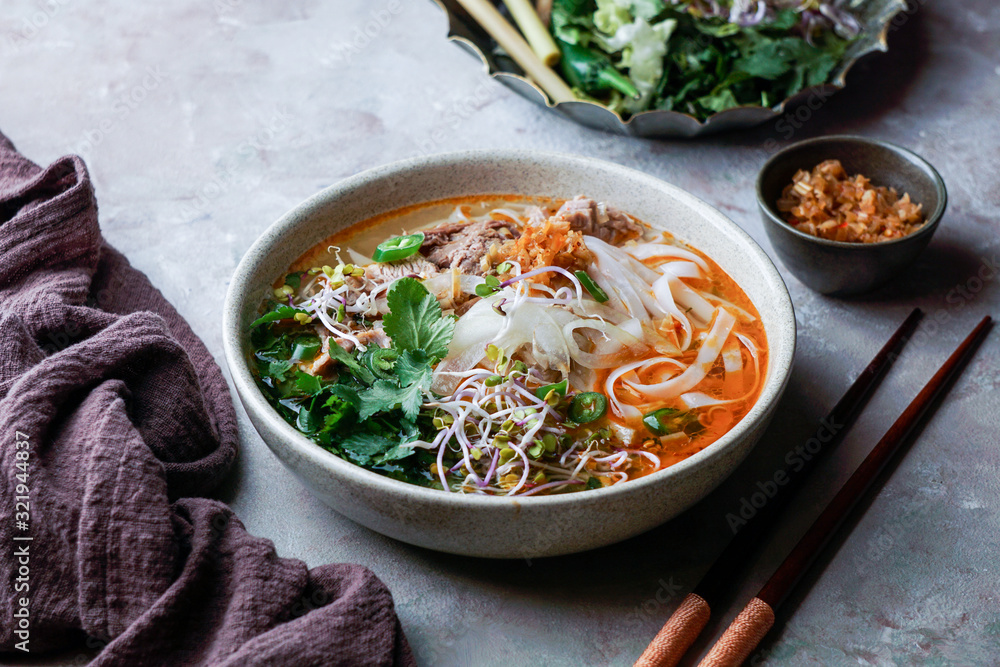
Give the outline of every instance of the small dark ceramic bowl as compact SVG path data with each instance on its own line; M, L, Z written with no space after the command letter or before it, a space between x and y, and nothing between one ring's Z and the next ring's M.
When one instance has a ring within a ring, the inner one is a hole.
M886 142L854 136L828 136L799 142L773 155L760 170L756 186L758 205L767 233L776 253L787 268L805 285L818 292L833 296L857 295L873 290L890 280L914 260L930 241L946 208L947 196L945 185L940 175L927 161L910 151ZM809 170L826 159L839 159L849 174L863 173L875 185L893 187L901 195L908 192L912 201L922 204L926 220L922 227L905 237L878 243L848 243L819 238L797 230L783 220L775 205L785 186L792 182L793 175L800 169Z

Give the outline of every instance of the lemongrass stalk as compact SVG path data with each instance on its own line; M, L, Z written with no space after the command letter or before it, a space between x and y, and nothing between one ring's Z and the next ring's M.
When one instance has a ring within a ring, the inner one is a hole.
M528 0L503 0L515 21L534 52L545 65L550 67L556 64L560 58L560 52L553 38L535 10Z
M564 80L542 62L517 30L506 21L492 4L485 0L457 0L490 36L501 46L535 83L545 91L553 104L575 100L573 92Z

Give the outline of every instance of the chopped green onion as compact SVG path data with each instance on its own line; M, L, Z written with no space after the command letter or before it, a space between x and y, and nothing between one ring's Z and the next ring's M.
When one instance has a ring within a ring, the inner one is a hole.
M317 336L306 335L295 338L293 350L291 357L291 361L309 361L315 358L322 345L320 340Z
M539 399L546 400L551 392L559 396L565 396L568 389L568 379L563 379L562 381L557 383L546 385L539 387L535 390L535 394Z
M606 292L601 289L585 271L581 270L576 270L575 275L581 284L591 295L597 302L602 303L607 302L609 298Z
M589 423L598 420L606 414L608 405L608 401L606 396L597 392L586 392L577 395L574 397L569 410L569 416L571 420L579 424Z
M646 414L643 418L643 423L650 432L656 435L668 435L688 430L687 427L693 424L700 424L695 415L690 412L685 412L672 408L662 408Z

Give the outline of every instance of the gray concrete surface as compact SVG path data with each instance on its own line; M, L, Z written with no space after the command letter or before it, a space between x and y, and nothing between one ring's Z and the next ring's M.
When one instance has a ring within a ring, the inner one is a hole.
M445 19L430 2L352 1L175 0L159 3L5 0L0 7L0 126L28 156L43 164L71 151L84 155L94 176L105 235L162 289L222 362L219 315L227 281L241 255L264 228L302 198L359 170L422 153L474 147L518 146L591 155L639 168L689 190L727 213L770 251L755 210L752 185L770 138L780 143L842 130L887 139L911 147L939 167L950 189L951 207L929 250L896 283L863 300L833 300L813 294L786 273L801 329L796 371L773 428L747 463L711 496L677 520L624 544L576 556L533 562L494 562L447 556L393 542L347 521L312 497L276 461L243 418L243 452L224 495L251 531L273 540L280 554L316 564L348 560L368 565L391 586L405 630L421 665L629 665L730 536L725 518L775 470L787 450L805 441L819 419L913 306L922 306L929 316L841 448L831 456L781 525L778 539L748 559L746 584L712 630L717 633L773 568L948 352L983 314L1000 312L998 218L1000 174L1000 6L988 0L914 2L916 9L892 34L890 54L872 57L851 73L849 90L783 123L695 142L633 140L580 128L543 112L486 78L478 64L445 40ZM840 536L780 615L777 628L750 662L768 665L975 665L1000 663L1000 490L998 336L994 333L850 533ZM45 664L70 664L78 655L45 657ZM711 632L692 655L706 649Z

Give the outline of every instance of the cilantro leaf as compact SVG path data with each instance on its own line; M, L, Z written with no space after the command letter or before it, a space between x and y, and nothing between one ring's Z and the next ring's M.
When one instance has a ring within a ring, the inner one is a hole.
M342 403L347 405L357 410L360 406L360 399L357 390L342 384L338 384L327 387L329 397L324 404L327 407L332 407Z
M293 362L286 360L282 360L270 361L262 360L258 363L262 375L273 379L278 382L284 382L286 379L285 375L293 366Z
M403 278L396 281L390 289L387 298L389 311L384 318L384 330L391 339L394 347L401 351L423 349L431 358L440 359L446 356L453 333L455 324L453 319L444 317L437 299L417 280L412 278Z
M375 462L376 465L382 465L386 463L404 458L412 454L414 450L414 446L408 442L401 442L401 443L390 449L379 457Z
M396 362L394 369L401 385L419 384L423 388L429 390L433 377L432 361L424 351L419 350L405 351Z
M370 388L360 394L359 418L364 421L378 412L386 412L396 409L401 409L406 417L411 420L416 419L423 401L424 393L429 391L433 378L433 371L429 357L421 350L403 352L396 363L395 368L397 380L379 379Z
M295 383L298 390L310 396L318 394L322 391L322 380L321 378L302 371L298 371L295 376Z
M394 448L398 443L384 436L371 433L357 433L346 438L339 443L344 452L351 460L359 465L365 466L370 465L374 458Z
M358 362L353 355L345 350L336 342L331 340L328 351L328 355L334 360L339 362L345 366L352 375L365 384L370 384L374 381L374 377L371 371Z
M418 384L403 386L389 380L378 380L370 389L360 394L361 404L359 415L360 419L364 420L379 412L386 412L400 408L408 418L415 419L423 402L423 396L422 387Z
M289 306L279 306L278 308L266 313L250 324L250 328L253 329L263 324L274 322L279 320L292 318L299 313L308 314L307 311Z

